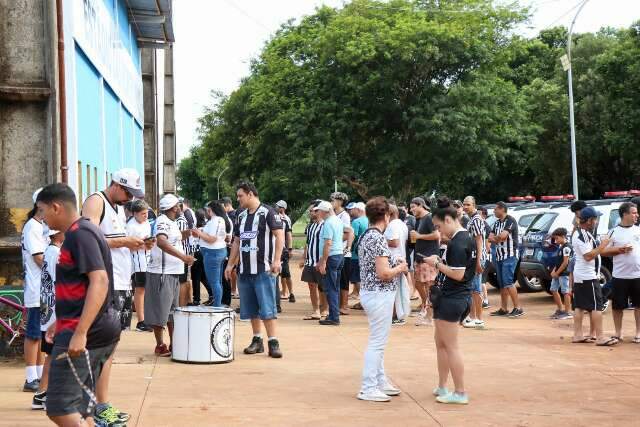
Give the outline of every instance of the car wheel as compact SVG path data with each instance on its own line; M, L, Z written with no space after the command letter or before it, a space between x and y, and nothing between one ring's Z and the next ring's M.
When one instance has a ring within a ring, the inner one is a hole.
M533 276L528 276L521 272L518 272L518 282L520 289L524 292L539 292L549 288L549 285L545 286L545 281L539 277Z

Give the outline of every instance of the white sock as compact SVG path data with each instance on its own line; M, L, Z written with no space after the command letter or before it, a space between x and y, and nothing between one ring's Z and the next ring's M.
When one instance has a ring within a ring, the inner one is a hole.
M273 336L274 337L268 337L268 341L275 340L277 340L277 337Z
M26 366L25 370L26 374L26 378L27 382L31 382L37 379L38 378L36 366L32 366Z
M262 334L260 333L256 334L254 334L254 337L262 339Z
M36 365L37 375L38 379L41 379L43 371L43 365Z

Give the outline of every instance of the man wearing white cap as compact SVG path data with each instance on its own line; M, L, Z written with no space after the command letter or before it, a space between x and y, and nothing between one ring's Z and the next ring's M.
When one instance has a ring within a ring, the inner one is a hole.
M114 300L119 304L118 309L123 311L125 306L131 306L131 278L132 272L131 251L135 251L145 248L150 249L153 244L153 240L145 241L137 237L127 236L126 231L126 218L123 205L135 198L144 198L144 193L141 187L141 180L137 170L125 168L113 173L111 183L105 190L94 193L85 200L82 207L82 216L87 218L103 232L111 251L115 296ZM96 410L97 418L107 422L116 418L124 423L130 415L118 411L108 403L108 384L112 361L112 356L103 369L97 384L96 392L98 403Z
M171 346L167 347L163 340L163 330L167 325L171 345L173 330L173 312L179 305L180 283L180 276L184 274L185 265L192 266L196 258L185 253L182 243L182 239L187 239L191 233L189 229L181 231L177 221L180 212L179 199L174 194L166 194L160 201L159 206L161 213L155 222L157 243L152 249L149 263L144 305L145 323L153 328L156 341L155 354L162 357L167 357L171 355Z
M48 244L48 237L45 233L45 227L42 213L38 209L36 203L37 196L42 189L40 188L34 192L32 197L34 206L28 215L27 220L22 230L21 243L25 282L24 287L24 303L27 309L25 329L24 353L26 377L23 392L34 392L38 390L40 378L42 374L43 362L40 346L41 335L39 330L40 316L40 293L41 269L45 250Z
M326 319L318 321L322 325L327 325L336 326L340 325L340 313L339 308L340 300L340 273L344 258L343 239L344 226L334 213L331 203L322 200L314 210L318 212L318 217L324 220L324 224L321 234L321 257L316 267L319 272L323 275L323 284L329 307L329 314Z
M280 278L282 282L282 289L280 297L283 299L287 299L291 303L295 303L295 297L293 293L293 288L289 264L290 255L292 250L292 222L290 218L286 213L287 207L287 203L283 200L279 200L275 205L278 213L284 225L285 237L285 246L283 250L281 259L282 261L282 269L280 274Z

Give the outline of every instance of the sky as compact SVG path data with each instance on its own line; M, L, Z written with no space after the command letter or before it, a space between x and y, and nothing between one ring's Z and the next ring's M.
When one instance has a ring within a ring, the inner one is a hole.
M241 78L249 74L249 60L257 56L272 34L287 20L312 14L317 7L324 4L334 7L341 7L343 0L175 0L173 17L176 40L174 47L174 74L176 93L176 130L178 159L186 157L191 146L198 143L197 126L204 107L211 104L210 92L214 90L229 94L238 87ZM627 27L635 20L640 20L640 0L589 0L577 19L574 32L593 32L605 26L618 27ZM543 28L560 25L569 26L581 0L520 0L521 4L531 6L533 13L532 20L517 31L524 35L533 36Z

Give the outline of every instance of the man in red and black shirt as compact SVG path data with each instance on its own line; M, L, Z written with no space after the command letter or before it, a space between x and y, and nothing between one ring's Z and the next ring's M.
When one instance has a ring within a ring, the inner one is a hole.
M110 249L101 231L87 219L77 215L75 194L69 186L60 183L46 186L38 196L37 203L50 227L65 232L65 241L61 248L56 274L55 292L56 296L56 322L47 332L47 340L53 340L53 347L46 406L48 415L57 425L92 425L94 398L95 386L102 368L112 353L120 337L120 323L113 305L113 273ZM73 370L68 361L73 363Z

